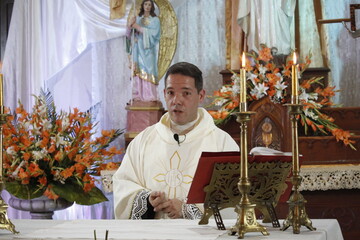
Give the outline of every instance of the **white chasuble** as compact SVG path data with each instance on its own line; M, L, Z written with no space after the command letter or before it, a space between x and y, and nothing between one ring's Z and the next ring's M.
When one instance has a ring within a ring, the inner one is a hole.
M239 147L229 134L218 128L214 125L212 117L203 108L199 108L198 113L200 117L194 128L184 136L180 136L180 145L174 138L174 134L170 129L170 119L168 114L165 114L157 124L149 127L139 134L129 145L127 149L126 154L120 167L113 177L114 185L114 194L115 218L130 218L131 211L136 194L144 189L150 191L161 191L165 192L166 197L170 199L176 198L180 200L185 200L189 191L200 156L203 151L215 152L224 151L239 151ZM157 215L157 218L166 217Z

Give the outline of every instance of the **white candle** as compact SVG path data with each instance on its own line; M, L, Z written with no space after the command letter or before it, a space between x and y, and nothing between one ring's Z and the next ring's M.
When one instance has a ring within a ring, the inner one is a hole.
M297 75L298 69L296 53L294 51L293 56L292 74L292 103L294 104L298 104L298 80Z
M240 107L244 106L244 108L247 108L245 107L246 103L246 74L245 65L246 57L245 59L245 54L243 51L242 58L242 62L241 60L242 66L240 70ZM245 109L240 109L240 110L245 111L247 110Z

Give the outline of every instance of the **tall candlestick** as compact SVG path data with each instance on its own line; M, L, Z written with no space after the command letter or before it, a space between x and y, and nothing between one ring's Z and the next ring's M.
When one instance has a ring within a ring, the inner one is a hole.
M246 74L245 65L246 57L245 59L245 54L243 51L242 58L242 62L241 60L242 66L242 67L240 70L240 112L244 112L247 111L246 98Z
M297 74L298 68L296 54L294 51L293 56L292 74L292 103L294 104L298 104L298 79Z

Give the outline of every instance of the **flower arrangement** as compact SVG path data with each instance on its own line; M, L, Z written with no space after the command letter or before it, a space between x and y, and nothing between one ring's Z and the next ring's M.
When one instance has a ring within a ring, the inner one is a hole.
M89 205L99 203L107 200L102 191L95 186L95 175L98 175L101 169L113 169L118 167L120 163L110 162L112 157L122 152L115 147L109 147L110 143L122 134L122 130L103 130L100 137L94 137L96 124L92 123L91 111L82 112L75 108L68 113L62 111L58 114L50 94L43 93L36 97L32 113L27 113L20 101L15 116L8 114L7 121L3 126L3 148L4 152L3 159L3 176L6 189L13 195L22 199L32 199L44 195L51 199L63 198L71 202L75 202L82 205Z
M248 53L245 66L247 83L247 97L248 103L268 96L273 103L284 103L289 102L290 98L288 91L289 81L291 79L293 60L288 57L285 65L283 65L282 70L275 64L271 53L271 49L263 44L258 54L254 52ZM354 141L350 140L351 133L340 128L334 123L334 119L321 112L321 108L334 105L330 98L335 95L336 90L334 86L328 86L324 88L321 82L322 77L312 77L314 78L302 81L299 88L299 102L304 105L302 113L299 115L300 121L304 129L306 135L311 131L316 134L321 134L326 135L331 134L336 137L337 141L341 141L355 150L353 145ZM240 76L233 71L232 84L223 85L220 90L214 92L213 100L210 106L218 106L219 110L209 110L209 113L213 116L214 120L217 125L221 124L227 121L232 113L239 111ZM311 54L305 58L305 63L299 63L298 79L311 63Z

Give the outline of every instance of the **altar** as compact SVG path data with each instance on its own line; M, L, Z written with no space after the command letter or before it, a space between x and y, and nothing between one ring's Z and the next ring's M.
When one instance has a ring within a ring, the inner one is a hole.
M227 230L217 230L214 219L211 219L208 225L198 225L198 220L191 220L177 219L175 220L75 220L71 221L51 220L13 220L13 222L20 233L15 235L5 230L0 230L0 239L28 240L32 239L41 240L54 240L58 239L67 240L94 240L94 229L98 240L104 240L108 229L108 240L138 239L177 240L183 239L194 240L237 239L237 236L228 235ZM333 219L315 219L312 224L318 229L315 231L311 231L304 227L301 228L300 234L293 234L291 227L286 231L281 231L277 228L272 228L270 224L265 224L270 234L269 236L264 236L260 233L247 233L244 238L254 240L266 239L270 240L293 239L303 240L307 239L316 240L344 240L337 220ZM234 219L227 219L223 222L228 230L237 221Z

